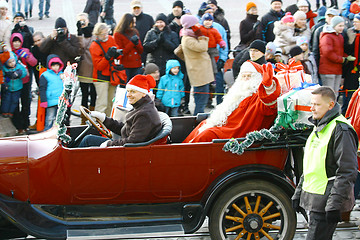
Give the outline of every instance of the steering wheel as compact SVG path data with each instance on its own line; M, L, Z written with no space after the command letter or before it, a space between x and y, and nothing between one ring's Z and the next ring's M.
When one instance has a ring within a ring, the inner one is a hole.
M91 124L101 133L107 137L111 139L112 138L112 134L110 130L103 124L103 122L98 119L97 118L92 118L90 114L91 111L85 107L81 106L80 105L80 110L83 115L84 115L86 119L90 121ZM95 121L93 120L95 119Z

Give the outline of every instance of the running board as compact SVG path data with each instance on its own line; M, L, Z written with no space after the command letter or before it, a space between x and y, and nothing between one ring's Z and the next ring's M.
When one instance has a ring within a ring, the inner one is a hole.
M183 228L181 224L175 224L173 225L159 225L155 226L127 227L118 228L96 229L73 229L67 230L67 239L85 239L83 238L90 239L126 239L144 237L159 237L159 233L161 233L161 237L169 237L178 236L184 234Z

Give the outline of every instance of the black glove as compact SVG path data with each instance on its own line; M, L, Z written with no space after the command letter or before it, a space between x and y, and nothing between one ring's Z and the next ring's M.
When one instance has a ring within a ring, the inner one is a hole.
M7 77L10 79L17 79L22 75L22 71L19 69L15 70L17 71L11 72L6 72L5 75Z
M138 45L139 41L139 38L136 34L134 35L130 38L130 40L134 45Z
M124 66L121 64L117 65L114 65L114 69L118 71L120 71L125 70Z
M329 223L335 223L340 222L342 221L341 217L341 213L340 210L333 210L331 211L327 211L326 214L326 221Z
M19 23L15 24L13 31L14 29L14 32L16 32L20 31L21 27Z
M113 46L114 47L110 47L106 53L105 56L106 59L109 60L112 58L116 58L115 57L117 53L117 48Z
M217 69L219 73L224 66L225 62L221 59L219 59L216 64L217 65Z
M83 34L82 31L82 25L80 21L77 21L76 25L77 27L77 35L80 36Z

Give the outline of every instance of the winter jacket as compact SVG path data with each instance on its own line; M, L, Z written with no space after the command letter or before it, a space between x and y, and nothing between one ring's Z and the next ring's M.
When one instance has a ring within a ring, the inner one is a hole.
M140 37L141 42L143 43L146 35L149 30L152 29L153 26L155 22L154 21L153 17L149 15L142 12L137 16L135 16L136 20L136 24L135 28L138 30Z
M229 25L226 19L225 18L225 14L224 10L220 7L218 6L217 10L215 11L213 17L214 15L214 22L216 22L220 24L225 28L227 36L227 44L230 49L231 44L230 43L231 33Z
M1 17L0 20L0 41L4 41L7 46L10 46L10 42L11 32L12 24L11 20L7 17Z
M74 34L67 33L65 40L61 41L59 41L55 38L56 39L53 39L50 34L49 36L45 38L40 47L40 51L46 54L54 54L58 55L64 64L66 65L69 60L70 63L74 63L74 61L75 57L79 56L80 50L80 44L78 39L77 36L73 35Z
M342 67L344 52L344 39L342 35L336 33L334 29L330 25L326 25L323 30L320 36L320 57L321 55L319 66L319 74L331 74L342 75Z
M83 12L88 13L89 22L93 24L94 26L98 21L98 19L100 12L101 5L100 0L87 0L86 5Z
M317 212L322 212L339 210L343 212L349 211L353 208L354 202L354 184L357 177L357 167L358 167L356 154L358 145L358 139L355 130L347 124L338 122L330 138L326 155L326 173L328 178L335 177L335 180L330 180L327 185L324 195L318 194L313 194L302 190L302 185L304 180L302 175L292 199L300 199L300 206L307 210ZM314 121L311 117L309 120L315 124L316 130L318 132L322 130L333 119L340 115L340 106L337 102L333 109L329 110L320 121Z
M248 14L247 14L246 18L240 22L239 28L240 36L240 44L244 44L247 48L249 46L251 42L253 42L256 38L256 34L257 28L254 29L254 25L255 23L259 23L258 19L258 15Z
M326 23L325 20L325 18L318 20L317 24L312 28L311 28L310 32L311 30L311 36L309 42L309 46L311 51L312 51L315 39L315 33L317 32L316 30L321 27ZM318 33L317 36L317 44L318 44L320 33Z
M341 14L342 16L351 20L353 20L355 14L350 12L351 2L349 0L345 0L343 4L341 10L342 8Z
M186 35L182 37L181 43L184 54L186 67L189 79L191 86L197 87L205 85L214 81L214 74L212 70L211 60L209 54L207 53L208 49L208 37L202 36L197 38Z
M90 51L93 63L93 77L95 82L98 79L105 81L110 81L110 61L106 59L104 55L105 55L103 51L97 42L93 41L90 46ZM113 37L109 36L107 41L105 42L100 41L99 43L100 43L106 53L110 47L117 47L116 43ZM120 59L120 55L119 58L117 59Z
M62 73L61 69L63 69L64 65L61 60L57 55L53 54L52 54L48 56L47 61L47 68L48 68L45 72L44 71L40 77L39 86L39 91L41 102L47 102L47 106L50 107L58 105L59 98L61 95L63 91L63 82L60 76L63 72ZM60 70L58 73L54 72L50 67L52 62L60 63Z
M167 18L169 25L170 29L179 35L180 31L182 27L182 26L177 23L178 22L172 21L175 19L175 15L174 17L173 13L170 13L167 17ZM183 10L182 15L186 14L185 13Z
M89 37L87 38L83 36L78 36L79 41L81 46L80 52L81 56L81 60L77 69L80 83L81 82L87 83L91 83L94 81L92 80L93 74L93 63L90 51L90 46L93 41L96 40L96 36Z
M103 5L101 7L101 12L105 12L106 16L105 14L105 19L113 19L114 15L114 9L113 4L114 6L114 0L104 0L103 3Z
M27 72L28 71L30 67L34 67L37 63L37 60L33 55L28 48L24 48L22 47L23 43L23 39L22 34L18 33L13 33L10 40L11 44L12 51L16 54L19 60L23 63L26 68ZM15 37L19 38L21 43L21 44L20 48L16 49L14 49L13 44L13 40ZM26 83L30 81L30 76L28 75L22 79L23 83ZM28 56L25 58L24 56L23 59L20 55L20 53L23 51L25 51Z
M121 146L127 143L137 143L144 142L150 140L156 136L162 127L158 112L155 107L154 103L148 95L137 101L133 106L133 109L126 115L126 119L125 123L116 121L116 120L107 117L104 122L104 124L108 129L121 136L121 139L112 141L108 143L108 146Z
M356 54L355 49L355 42L359 42L357 43L360 44L360 36L357 37L357 33L358 34L360 35L360 31L354 30L354 26L346 31L347 37L348 40L346 41L344 49L346 54L356 57L356 60L353 62L348 62L344 64L343 65L343 69L344 85L343 89L354 90L358 89L359 85L359 80L358 82L359 75L359 71L353 71L355 67L356 66L359 70L360 68L360 48Z
M214 22L213 23L213 28L217 29L220 34L221 37L226 43L228 43L226 30L225 29L221 24ZM229 45L227 44L226 45L225 49L221 48L218 44L217 48L219 52L219 59L223 60L225 63L228 58L229 49Z
M163 104L167 107L172 107L170 108L179 107L181 103L181 99L185 96L184 89L183 79L184 75L181 71L180 64L179 61L175 60L169 60L166 65L166 74L160 78L160 81L158 86L158 90L156 93L156 97L161 100ZM179 66L180 70L178 74L173 76L170 72L171 68ZM166 90L171 90L169 91Z
M354 14L356 14L360 12L360 7L358 3L354 2L353 2L350 7L350 12Z
M295 32L295 28L291 28L284 24L280 21L276 21L274 24L274 30L273 30L275 35L274 44L278 47L282 49L282 53L286 55L287 54L288 54L291 48L295 46L296 46L296 41L298 37L294 36Z
M10 58L15 58L16 63L17 62L15 67L13 68L9 68L6 64L6 63L2 66L4 76L6 76L6 73L10 72L14 72L17 70L21 70L21 74L22 73L20 77L16 79L10 79L6 77L4 77L4 79L5 83L8 88L8 91L13 92L21 90L23 87L23 83L22 79L28 75L28 72L24 65L20 62L19 62L15 53L14 52L10 52Z
M207 28L203 26L200 26L200 29L203 35L209 37L209 43L208 48L216 48L218 44L221 45L226 45L225 41L222 39L220 34L218 30L211 26L210 28Z
M294 35L298 37L299 36L303 36L307 37L308 41L311 37L311 31L309 27L307 26L303 28L297 28L296 26L295 30L295 34Z
M257 30L257 38L262 40L266 42L274 41L275 37L274 30L274 22L278 21L282 20L281 19L285 14L282 10L279 12L277 12L272 9L270 11L261 18L259 26Z
M143 45L144 49L148 54L147 55L146 63L155 63L159 67L161 76L165 74L166 62L170 59L175 59L174 51L177 46L178 48L179 42L179 38L177 34L169 29L167 25L162 32L156 27L155 27L147 32Z
M16 23L11 33L19 33L21 34L23 38L23 42L22 47L29 49L30 49L33 44L34 44L33 37L34 29L31 27L26 25L21 27L19 23Z
M138 68L142 66L141 55L143 52L143 47L141 41L138 41L138 44L136 45L129 39L134 35L140 36L137 30L135 29L125 35L118 32L114 32L114 38L117 45L119 49L123 49L123 55L121 59L121 63L123 64L125 68Z

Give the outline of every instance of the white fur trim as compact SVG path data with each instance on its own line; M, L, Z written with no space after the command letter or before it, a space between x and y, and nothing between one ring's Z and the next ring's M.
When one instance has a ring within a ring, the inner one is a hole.
M131 89L147 94L149 93L149 90L141 88L135 85L129 84L127 84L126 87L126 89Z

